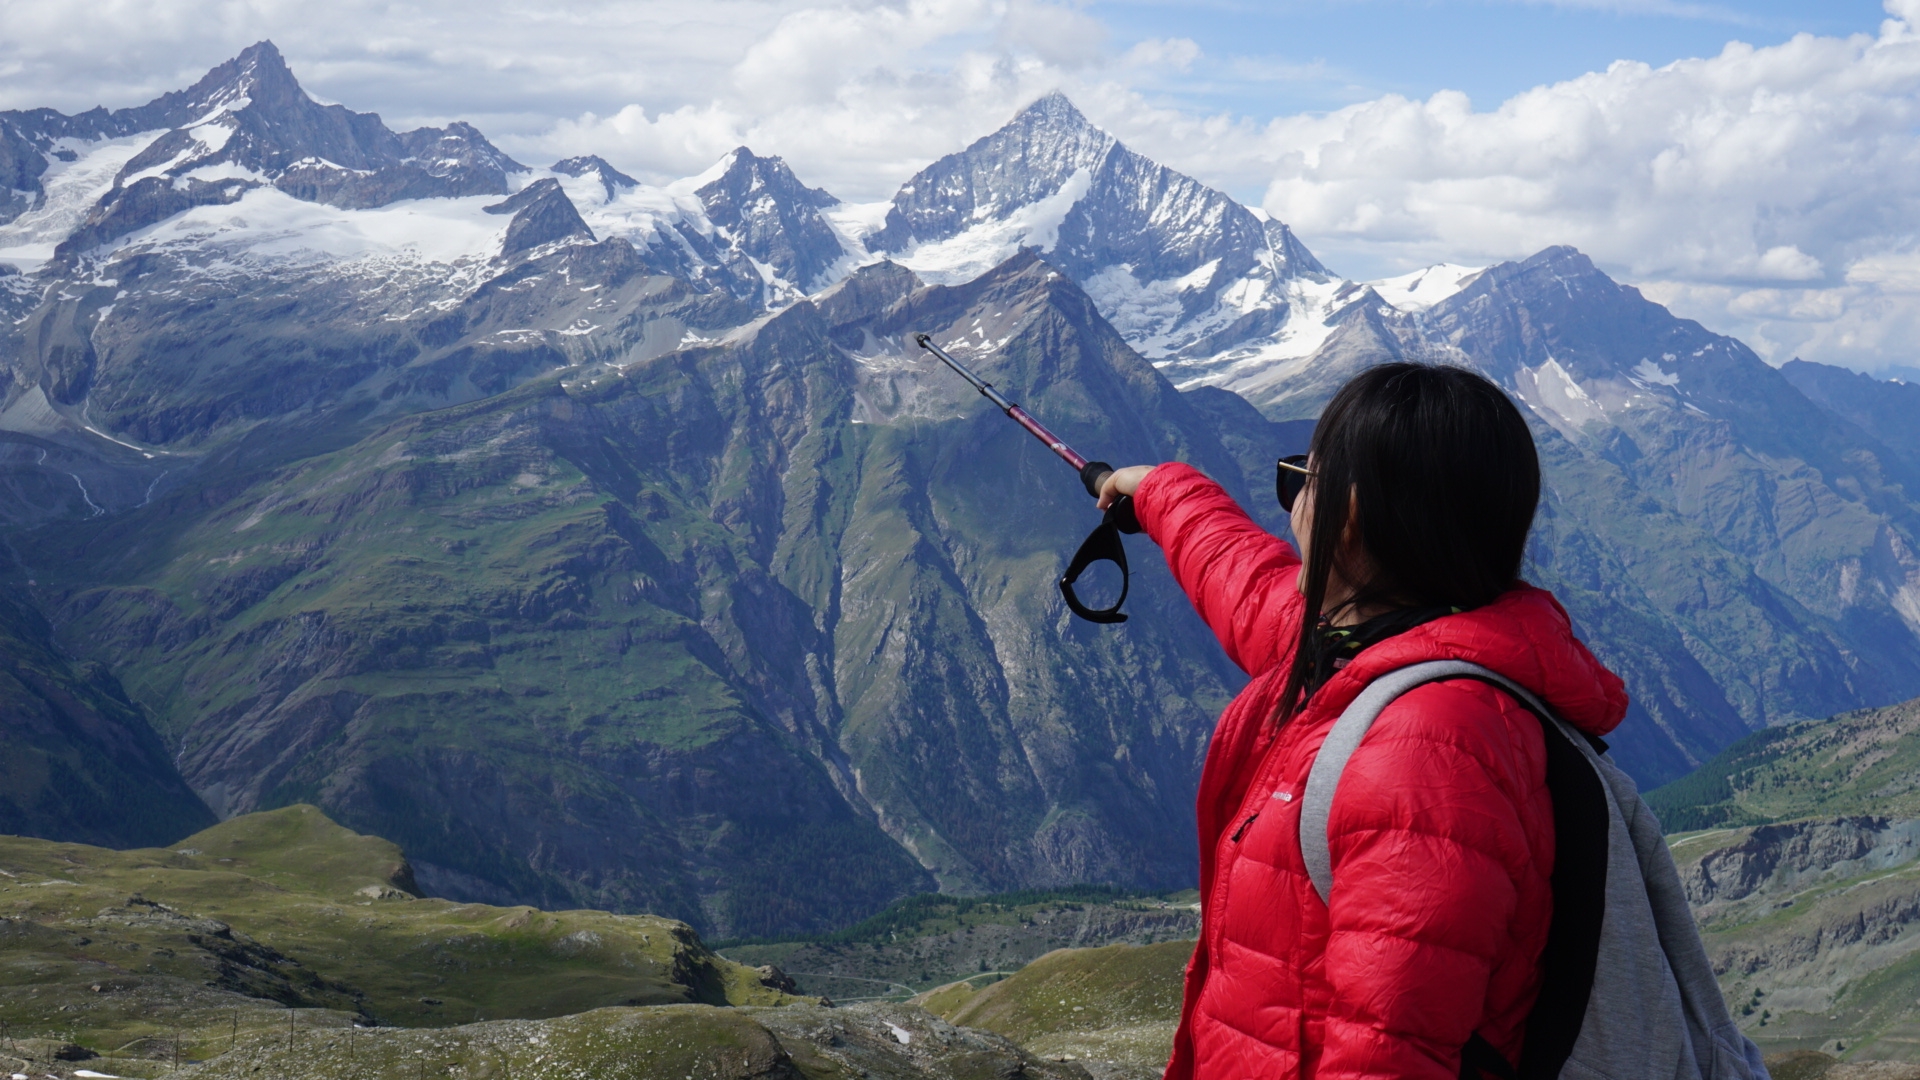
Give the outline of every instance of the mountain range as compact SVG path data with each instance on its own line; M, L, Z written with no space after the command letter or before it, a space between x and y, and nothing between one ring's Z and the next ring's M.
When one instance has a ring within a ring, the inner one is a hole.
M1741 343L1674 316L1566 247L1489 268L1439 266L1371 284L1339 278L1282 223L1125 147L1055 93L908 180L889 203L847 204L743 146L697 177L651 187L588 155L536 169L511 160L465 123L396 134L376 116L314 103L264 41L184 91L123 110L0 112L0 165L13 193L0 215L0 577L8 654L41 720L8 706L0 741L84 767L78 781L160 809L91 826L17 774L7 781L19 832L131 846L242 813L305 802L406 847L423 890L465 900L656 911L725 937L828 928L908 894L1095 883L1178 889L1195 874L1191 802L1213 717L1242 682L1141 541L1124 628L1075 622L1051 585L1095 516L1068 472L916 347L927 332L1086 452L1116 463L1189 460L1280 530L1268 489L1274 456L1303 449L1318 408L1356 370L1398 357L1467 365L1506 386L1533 424L1548 478L1526 574L1562 597L1583 637L1627 679L1635 704L1615 753L1645 784L1674 779L1755 729L1920 696L1920 433L1901 386L1802 361L1774 370Z

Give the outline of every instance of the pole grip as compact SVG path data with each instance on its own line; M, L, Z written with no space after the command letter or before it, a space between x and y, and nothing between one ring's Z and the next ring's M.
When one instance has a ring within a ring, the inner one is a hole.
M1115 471L1111 465L1103 461L1088 461L1080 468L1080 478L1089 495L1097 499L1100 493L1100 488L1107 476Z

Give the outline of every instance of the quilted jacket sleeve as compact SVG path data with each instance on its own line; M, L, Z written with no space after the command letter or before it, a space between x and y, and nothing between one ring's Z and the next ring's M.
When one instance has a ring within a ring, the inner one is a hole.
M1249 674L1258 674L1273 664L1297 631L1301 600L1295 589L1301 560L1290 545L1262 529L1219 485L1183 462L1155 467L1135 493L1136 513L1146 533L1162 547L1175 578L1236 665Z
M1325 972L1331 991L1318 1076L1326 1080L1458 1078L1461 1049L1486 1017L1490 986L1517 977L1533 988L1536 957L1517 957L1517 942L1545 932L1538 920L1551 917L1546 882L1552 859L1550 823L1543 837L1537 818L1552 815L1545 788L1545 750L1537 721L1483 684L1443 682L1416 689L1388 708L1351 758L1335 794L1329 825L1333 875ZM1517 1017L1489 1034L1503 1051L1514 1052Z

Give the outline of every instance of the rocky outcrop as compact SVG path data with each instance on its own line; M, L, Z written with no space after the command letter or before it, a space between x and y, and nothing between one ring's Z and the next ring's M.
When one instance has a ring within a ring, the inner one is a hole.
M598 155L568 157L550 166L550 171L557 174L575 177L593 175L601 182L606 200L611 200L621 191L637 187L640 182L618 170Z
M1920 821L1860 816L1805 820L1691 836L1676 842L1675 852L1689 900L1701 922L1710 957L1738 1021L1764 1048L1815 1048L1873 1058L1909 1056L1902 1033L1920 1020L1913 995L1885 991L1920 975L1920 936L1912 932L1920 917Z
M1715 849L1687 864L1682 878L1689 902L1703 919L1710 921L1739 902L1753 897L1772 905L1824 882L1900 867L1920 857L1920 822L1871 817L1851 817L1760 826L1745 831L1738 843Z
M502 202L484 208L487 213L512 216L500 253L503 258L511 260L545 246L566 241L594 243L595 237L556 180L549 178L535 182Z

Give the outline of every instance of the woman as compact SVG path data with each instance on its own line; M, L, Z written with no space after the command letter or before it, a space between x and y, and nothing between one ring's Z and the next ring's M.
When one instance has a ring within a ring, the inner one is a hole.
M1300 552L1263 530L1216 484L1182 463L1120 469L1105 482L1101 506L1129 493L1144 529L1164 550L1175 577L1251 683L1224 711L1207 754L1198 801L1204 929L1191 962L1168 1078L1458 1078L1469 1040L1517 1063L1551 917L1554 832L1541 723L1504 691L1471 679L1432 683L1410 691L1384 710L1343 771L1328 823L1334 886L1324 905L1314 890L1299 851L1299 796L1327 728L1374 676L1423 660L1461 658L1491 668L1533 691L1567 721L1596 736L1618 725L1628 704L1622 683L1575 638L1564 608L1517 577L1540 486L1537 456L1524 419L1499 388L1465 369L1397 363L1366 370L1337 393L1316 428L1302 486L1280 480Z

